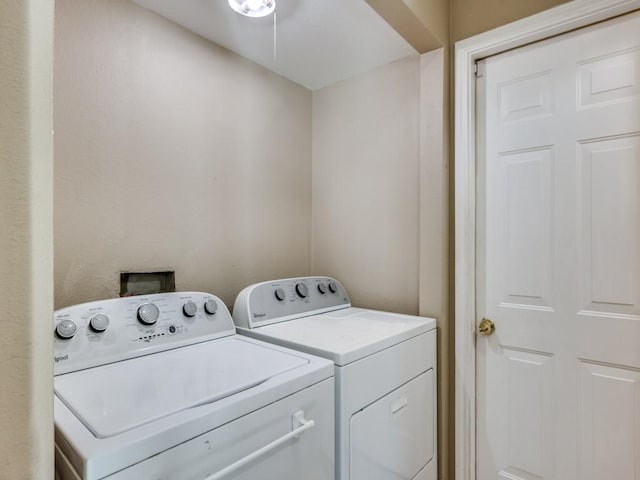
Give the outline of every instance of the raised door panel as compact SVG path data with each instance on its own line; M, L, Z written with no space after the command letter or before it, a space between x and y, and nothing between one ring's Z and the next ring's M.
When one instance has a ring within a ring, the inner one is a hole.
M498 87L498 111L500 115L500 122L504 123L524 120L528 120L553 114L553 91L552 87L553 75L551 71L544 71L501 83Z
M603 314L623 314L637 316L640 312L640 136L632 135L615 138L585 142L579 146L579 178L580 190L578 203L581 215L581 311L586 312L599 312Z
M488 343L479 346L483 350L487 347L496 354L487 358L486 368L479 372L479 380L491 385L492 397L487 408L478 411L478 436L477 453L479 460L479 478L506 480L546 480L555 479L554 472L555 457L554 434L558 419L554 398L554 386L557 362L553 354L528 351L499 345L499 331L495 335Z
M508 406L504 414L507 418L506 445L505 458L499 476L507 480L521 479L526 480L548 479L553 478L554 453L553 444L554 433L553 388L554 360L552 355L505 349L505 355L507 383Z
M640 69L640 48L632 48L579 62L578 79L578 90L579 108L603 107L618 102L626 102L640 97L640 82L638 76Z
M580 419L580 480L600 480L604 479L627 480L640 480L640 370L597 364L582 361L581 366Z
M553 202L552 181L552 172L553 150L549 147L509 153L501 155L502 168L506 175L503 202L504 214L502 218L505 224L500 230L504 233L503 243L506 262L503 278L503 296L502 303L547 309L551 309L552 271L552 206Z

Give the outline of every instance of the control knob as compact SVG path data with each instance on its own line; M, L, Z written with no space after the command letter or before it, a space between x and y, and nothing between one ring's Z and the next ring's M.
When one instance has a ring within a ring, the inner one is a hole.
M137 314L139 321L145 325L152 325L156 323L159 317L160 312L157 306L151 303L147 303L141 305L138 309Z
M278 301L284 301L286 297L285 291L281 288L277 288L274 293L275 296Z
M300 298L306 298L308 295L308 289L306 285L302 283L299 283L295 285L295 290L297 294Z
M327 290L327 288L325 284L323 283L319 283L317 287L319 293L324 294L322 295L326 294Z
M206 301L204 305L204 309L207 314L212 315L216 313L217 311L218 306L215 300L211 299L210 299Z
M71 339L75 334L77 330L76 324L72 321L67 319L60 322L56 327L56 333L59 338L65 340Z
M193 317L196 315L197 311L197 306L193 301L189 301L183 305L183 312L185 316L189 317Z
M336 282L331 281L330 283L329 281L328 287L331 293L336 293L338 289Z
M103 314L95 314L90 320L89 325L92 331L97 333L101 333L105 331L109 325L109 319L107 315Z

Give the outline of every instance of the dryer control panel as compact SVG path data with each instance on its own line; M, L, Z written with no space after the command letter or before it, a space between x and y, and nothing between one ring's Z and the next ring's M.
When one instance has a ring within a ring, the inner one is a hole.
M128 297L98 301L67 307L54 312L54 371L55 375L97 366L231 335L236 332L229 310L219 298L211 294L199 292L177 292L142 296Z
M243 328L253 328L298 318L351 307L350 299L344 287L336 280L330 277L299 277L265 282L252 285L244 289L236 298L233 311L233 318L237 326Z

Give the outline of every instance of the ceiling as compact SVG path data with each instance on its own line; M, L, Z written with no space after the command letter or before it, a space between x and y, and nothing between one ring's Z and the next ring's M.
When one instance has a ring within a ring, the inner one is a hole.
M256 19L242 16L230 9L227 0L132 0L138 4L149 9L174 22L285 77L310 89L315 90L418 52L369 6L365 0L277 0L277 54L274 60L274 16Z

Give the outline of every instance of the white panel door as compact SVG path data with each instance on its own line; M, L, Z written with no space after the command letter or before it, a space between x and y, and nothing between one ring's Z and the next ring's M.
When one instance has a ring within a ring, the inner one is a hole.
M478 152L477 323L485 317L496 323L494 335L477 337L477 480L640 480L640 13L636 13L486 59L484 76L478 80Z

